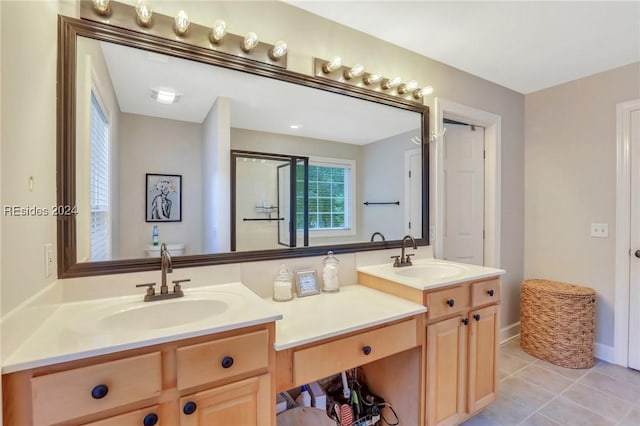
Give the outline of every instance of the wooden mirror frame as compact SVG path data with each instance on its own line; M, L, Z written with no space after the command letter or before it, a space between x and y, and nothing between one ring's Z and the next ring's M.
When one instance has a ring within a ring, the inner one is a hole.
M76 86L76 68L77 36L118 44L253 74L319 89L420 113L422 117L422 238L415 240L420 245L428 245L429 191L429 107L418 103L345 83L299 73L275 66L197 46L144 33L92 21L59 16L58 22L57 117L57 202L59 206L74 206L76 202ZM156 270L160 268L160 258L146 258L77 263L76 222L74 214L57 218L58 278L66 278ZM401 247L401 240L337 244L320 246L192 255L175 257L172 266L178 268L325 255L328 250L338 253L348 253Z

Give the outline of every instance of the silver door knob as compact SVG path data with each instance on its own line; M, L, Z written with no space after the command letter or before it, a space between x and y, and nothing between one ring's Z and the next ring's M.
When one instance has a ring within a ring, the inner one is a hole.
M640 258L640 250L636 250L635 255L637 258Z

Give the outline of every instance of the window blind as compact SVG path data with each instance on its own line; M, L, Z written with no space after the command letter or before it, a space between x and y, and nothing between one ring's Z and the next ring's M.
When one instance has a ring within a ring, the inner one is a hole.
M109 197L109 136L110 126L105 114L93 91L91 97L90 134L90 200L91 216L90 223L91 229L90 244L91 260L96 261L110 259Z

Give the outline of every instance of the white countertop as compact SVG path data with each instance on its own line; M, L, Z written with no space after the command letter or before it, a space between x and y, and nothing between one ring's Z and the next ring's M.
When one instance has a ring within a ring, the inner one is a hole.
M309 343L420 314L426 312L426 307L400 298L359 285L349 285L341 287L340 291L335 293L325 293L299 298L284 302L276 302L269 299L269 303L283 315L282 320L276 322L276 337L274 347L278 351Z
M393 267L391 262L384 264L358 267L357 271L375 276L420 290L425 290L448 286L454 284L471 280L475 280L493 277L505 274L504 270L482 266L460 263L436 259L420 259L413 261L413 266ZM424 273L420 273L421 267Z
M197 287L184 290L185 297L165 301L143 302L142 295L109 298L61 304L51 316L9 357L2 362L2 374L121 351L187 338L200 336L270 322L282 318L281 313L240 283L229 283L205 287ZM193 314L189 322L174 326L165 326L175 319L161 314L139 316L155 318L156 324L150 322L132 323L126 314L106 328L100 321L109 315L149 308L155 309L163 304L179 301L187 306L195 301L213 300L222 301L218 306L228 306L218 314L203 318Z

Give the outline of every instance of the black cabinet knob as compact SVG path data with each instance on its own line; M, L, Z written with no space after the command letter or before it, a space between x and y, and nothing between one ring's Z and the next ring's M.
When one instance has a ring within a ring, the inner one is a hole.
M234 364L234 360L233 357L227 356L225 356L222 360L221 365L224 369L229 368Z
M637 258L640 258L640 250L636 250L635 255Z
M473 317L476 321L479 321L480 319L480 314L474 314Z
M149 413L144 417L143 422L143 426L155 426L158 422L159 419L157 414L155 413Z
M368 345L366 345L362 348L363 354L367 356L372 352L372 348Z
M455 300L453 299L448 299L446 302L446 303L449 307L453 307L455 304Z
M493 291L495 290L491 289L487 291L487 294L492 297L493 297L495 292Z
M91 394L92 398L97 399L101 399L105 397L108 394L109 390L108 386L104 384L99 384L92 389Z
M461 321L463 325L466 325L464 326L468 325L469 320L467 319L469 318L463 318Z
M190 415L194 413L197 409L197 405L196 403L192 401L187 401L183 407L183 413L187 415Z

